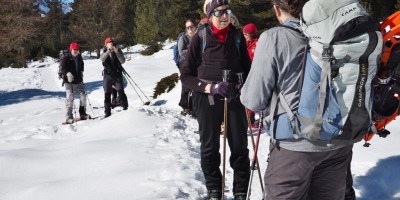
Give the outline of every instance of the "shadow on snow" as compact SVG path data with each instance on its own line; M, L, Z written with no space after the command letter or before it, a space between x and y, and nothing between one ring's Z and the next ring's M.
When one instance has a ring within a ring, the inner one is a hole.
M50 98L58 97L59 98L65 98L65 91L47 91L40 89L22 89L20 90L8 92L0 91L0 106L5 106L13 104L21 103L26 101ZM85 84L86 90L86 92L89 93L103 86L103 81L96 81L94 82L87 83Z
M388 158L380 160L375 167L371 168L365 176L359 176L355 178L355 182L354 186L362 191L360 196L357 200L373 200L377 199L388 200L400 199L399 195L400 193L400 172L399 168L400 164L400 156L393 156ZM397 194L396 198L394 196Z

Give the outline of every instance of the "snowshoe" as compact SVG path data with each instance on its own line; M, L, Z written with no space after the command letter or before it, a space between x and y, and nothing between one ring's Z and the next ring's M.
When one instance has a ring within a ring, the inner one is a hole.
M68 119L67 119L65 123L68 124L72 124L76 121L74 119L70 118Z
M62 125L72 124L76 122L82 120L79 118L74 118L76 119L70 118L68 118L64 123L63 121Z

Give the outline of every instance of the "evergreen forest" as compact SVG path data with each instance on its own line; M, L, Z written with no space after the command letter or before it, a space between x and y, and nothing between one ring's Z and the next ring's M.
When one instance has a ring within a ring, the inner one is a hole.
M204 0L75 0L69 6L59 0L0 0L1 4L0 11L0 68L7 67L24 68L30 60L39 60L46 56L58 57L60 49L67 49L70 42L77 41L83 51L92 51L94 55L99 54L98 49L102 47L105 38L113 36L120 45L129 46L137 44L156 45L168 39L176 39L177 35L184 30L185 20L190 18L197 20L204 18L203 9ZM232 10L239 20L240 26L252 22L258 27L259 33L269 28L277 25L270 0L231 0L231 6ZM360 0L369 13L381 20L400 9L400 0ZM48 12L44 13L38 7L43 4L47 5ZM66 5L72 9L68 12L64 12Z

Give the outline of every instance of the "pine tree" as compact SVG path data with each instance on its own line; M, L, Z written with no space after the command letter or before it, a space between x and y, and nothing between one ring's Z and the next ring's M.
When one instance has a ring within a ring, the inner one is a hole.
M166 40L167 38L171 38L175 39L177 37L178 33L184 31L184 24L187 19L199 20L200 16L198 13L199 6L197 0L169 0L157 1L137 0L135 4L135 28L134 32L138 43L151 44Z
M279 21L277 21L274 13L269 2L262 0L239 0L235 1L232 1L231 6L233 11L239 20L241 25L245 25L249 23L254 23L260 31L277 25Z
M58 53L60 49L64 49L67 48L68 42L66 38L68 34L68 30L67 25L66 16L63 12L63 7L64 5L61 0L48 0L47 3L50 9L44 18L44 25L42 29L42 34L40 35L43 49L45 49L43 53L47 55L54 57L58 57Z
M108 36L105 37L112 37L125 44L134 44L133 28L134 24L134 0L122 0L120 1L103 1L103 5L106 9L103 12L103 18L105 26L104 29L104 34Z
M0 39L0 49L2 49L0 57L2 60L1 67L26 67L28 59L32 58L32 49L39 44L38 43L37 39L39 32L39 28L42 22L37 10L31 0L22 0L16 1L0 0Z
M138 43L147 44L153 44L157 42L159 32L160 28L158 20L161 18L162 14L157 11L158 1L138 0L135 3L135 15L136 13L134 30L135 38Z
M80 44L81 48L90 51L95 50L101 47L105 38L109 36L106 33L106 20L104 17L104 11L107 7L104 5L105 1L97 0L76 0L72 5L71 20L71 24L70 29L73 37L72 37L70 42L76 41Z

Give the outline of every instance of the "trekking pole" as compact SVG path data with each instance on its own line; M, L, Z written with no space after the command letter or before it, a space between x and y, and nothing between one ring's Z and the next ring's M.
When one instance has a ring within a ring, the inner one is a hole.
M150 100L141 89L137 84L131 77L123 67L121 65L122 71L131 81L132 81L141 92L148 101L149 102L147 102L143 104L148 105L150 104Z
M254 152L255 150L255 143L252 129L250 117L247 108L245 108L245 111L248 125L248 129L250 133L250 137L252 142L253 150ZM257 166L256 166L249 168L253 171L257 169L258 171L261 188L262 192L264 192L263 184L262 180L262 176L260 171L260 167L259 163L258 158L256 158ZM243 84L244 83L243 78L243 73L237 73L238 79L239 84ZM250 194L251 190L251 182L249 182L248 190L247 193Z
M226 155L226 147L227 133L227 129L228 125L227 122L228 102L227 98L225 96L224 101L224 132L223 151L223 165L222 184L222 200L224 200L225 184L225 173ZM228 76L230 72L230 70L223 70L223 81L228 81Z
M148 105L149 104L145 104L148 102L145 103L138 92L137 91L135 87L133 85L130 79L128 79L128 78L124 73L123 75L125 78L125 80L126 78L134 90L137 95L140 99L144 105Z
M258 160L257 156L258 148L260 137L262 125L263 118L263 114L264 113L260 112L260 116L258 126L257 134L256 145L254 151L253 159L251 165L251 169L252 169L251 173L250 180L248 188L247 197L246 195L246 200L250 200L249 199L251 188L251 186L255 169L256 167L256 163ZM261 178L261 173L260 175L260 180ZM259 183L262 185L262 182ZM262 186L261 186L262 188L264 187ZM264 191L263 188L262 190Z

